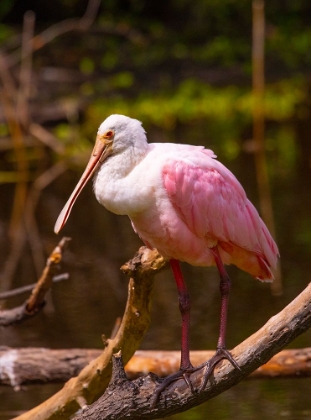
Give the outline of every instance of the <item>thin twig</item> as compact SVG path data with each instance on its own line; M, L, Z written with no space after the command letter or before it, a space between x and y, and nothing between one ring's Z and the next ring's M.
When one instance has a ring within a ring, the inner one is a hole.
M0 300L5 300L9 298L18 296L29 292L35 287L36 283L33 283L28 285L17 288L1 293L0 294ZM69 274L67 273L62 273L64 274L57 275L52 278L52 282L55 283L65 280L69 279Z

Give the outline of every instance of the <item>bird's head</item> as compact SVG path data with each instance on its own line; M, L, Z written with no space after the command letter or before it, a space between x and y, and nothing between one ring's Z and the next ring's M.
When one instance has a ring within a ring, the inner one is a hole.
M57 220L53 232L58 233L63 228L70 214L72 208L81 191L94 173L106 159L110 156L122 153L130 149L142 150L147 146L145 132L140 121L121 115L114 114L108 117L99 127L94 147L90 158L85 170L75 188L61 212Z
M96 142L108 143L110 154L115 154L123 152L131 147L140 148L146 141L145 132L140 121L121 115L115 114L108 117L100 126L98 130Z

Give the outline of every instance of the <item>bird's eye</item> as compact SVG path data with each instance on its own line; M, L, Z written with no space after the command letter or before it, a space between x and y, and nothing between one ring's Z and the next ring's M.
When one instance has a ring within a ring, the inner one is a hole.
M114 132L111 130L109 130L104 134L104 138L107 139L112 139L114 135Z

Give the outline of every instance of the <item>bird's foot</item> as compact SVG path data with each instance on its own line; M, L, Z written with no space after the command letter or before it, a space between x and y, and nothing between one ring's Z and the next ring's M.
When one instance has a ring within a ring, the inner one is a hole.
M213 357L202 364L196 367L195 370L199 369L204 368L203 378L203 382L200 388L199 387L199 392L202 392L205 388L207 384L208 380L214 371L214 370L216 366L220 361L225 359L229 361L233 366L234 367L240 371L241 371L241 369L229 351L223 347L218 347L220 348L217 348L216 352Z
M200 393L204 390L207 384L208 380L214 371L215 368L219 362L225 359L229 361L235 368L241 371L241 369L229 351L222 347L218 347L213 357L200 365L194 367L191 365L187 368L181 369L177 372L166 377L162 381L157 387L155 391L154 395L151 401L151 408L154 408L159 399L161 393L173 383L180 379L184 379L187 385L193 394L196 392ZM193 385L190 379L190 375L195 372L204 368L203 377L203 382L199 389L194 389Z
M191 365L190 366L186 368L182 368L177 372L170 375L164 378L160 384L158 385L156 389L153 397L151 401L151 408L154 408L162 392L167 388L174 382L175 382L180 379L183 379L186 383L187 385L190 389L193 394L194 390L193 385L190 379L190 374L197 370L196 368Z

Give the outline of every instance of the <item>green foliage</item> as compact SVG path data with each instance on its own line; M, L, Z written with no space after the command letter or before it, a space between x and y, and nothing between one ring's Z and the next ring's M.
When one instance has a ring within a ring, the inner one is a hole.
M118 60L117 52L112 49L105 52L101 60L101 67L106 70L111 70L117 66Z
M13 35L13 30L8 26L0 23L0 43L1 43L5 41L11 36Z
M93 60L91 58L87 57L83 57L80 62L80 68L81 72L88 75L93 73L94 72L95 64Z
M292 126L288 124L283 124L285 125L275 127L268 130L266 138L266 147L268 152L275 152L274 156L275 156L271 170L273 169L273 175L285 176L290 175L293 171L295 167L297 160L297 155L296 134Z
M125 89L133 86L134 80L134 76L131 72L125 71L117 73L109 78L109 82L111 87L116 89L121 88L125 88Z
M0 184L12 183L16 183L19 182L21 178L19 173L18 172L8 171L0 171Z
M7 124L1 123L0 126L0 136L8 136L9 133Z
M114 95L108 99L99 99L93 102L88 109L88 124L91 130L110 114L115 113L130 115L143 121L145 126L155 125L165 130L171 131L175 129L177 124L192 125L200 121L207 121L206 133L211 137L217 139L230 158L236 157L239 151L241 135L246 126L251 124L254 97L250 89L229 86L221 88L214 87L194 79L187 79L180 83L176 89L156 94L148 92L141 93L132 99L127 98L120 94ZM265 97L265 112L267 120L273 122L287 121L295 115L298 104L304 100L306 92L303 84L293 80L288 80L268 86ZM283 132L277 138L283 139L273 144L279 148L283 157L288 161L293 154L290 149L292 137L286 136Z
M73 165L78 167L85 165L89 152L91 145L88 139L83 136L83 130L78 129L78 131L76 127L63 123L57 125L54 129L54 134L56 138L66 146L65 155Z
M306 66L310 66L311 62L311 57L310 53L311 45L311 30L308 28L298 28L295 30L285 31L281 28L277 28L270 37L267 43L267 50L268 54L276 54L280 61L284 63L289 69L295 69Z

